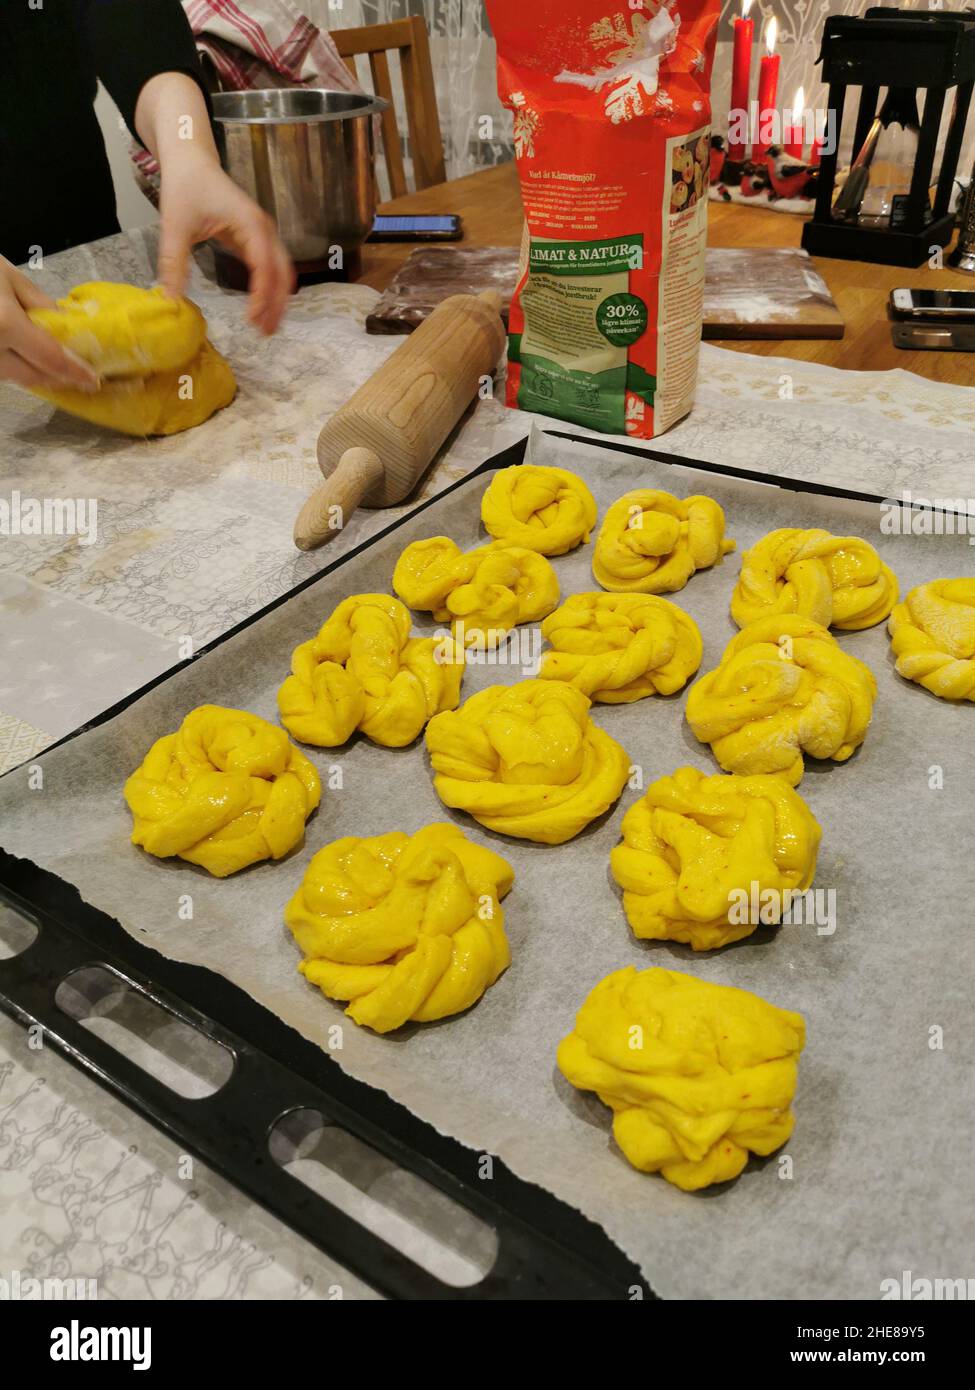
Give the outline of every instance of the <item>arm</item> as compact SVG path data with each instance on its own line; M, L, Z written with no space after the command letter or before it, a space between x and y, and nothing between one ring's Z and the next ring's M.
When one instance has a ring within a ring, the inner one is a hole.
M199 85L183 72L166 72L152 77L141 89L135 110L135 127L141 139L159 161L161 173L159 280L172 295L180 295L185 284L189 255L194 243L213 237L229 248L250 270L249 320L268 335L278 326L294 282L294 269L271 218L221 170L206 107Z
M293 268L270 218L222 171L211 131L209 113L193 37L179 0L84 0L85 23L94 65L135 136L157 157L161 172L161 229L159 279L174 296L184 289L190 251L195 243L213 237L233 251L251 270L249 320L266 333L275 331L293 284Z

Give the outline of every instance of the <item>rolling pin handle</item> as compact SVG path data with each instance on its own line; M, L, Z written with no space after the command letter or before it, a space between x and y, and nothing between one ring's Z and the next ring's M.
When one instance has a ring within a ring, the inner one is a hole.
M312 550L327 542L341 531L365 496L382 481L384 473L382 461L371 449L357 447L346 450L333 473L307 500L297 518L294 530L294 540L297 547L304 551Z
M491 308L500 315L503 305L503 300L501 295L497 290L489 289L478 294L477 298Z

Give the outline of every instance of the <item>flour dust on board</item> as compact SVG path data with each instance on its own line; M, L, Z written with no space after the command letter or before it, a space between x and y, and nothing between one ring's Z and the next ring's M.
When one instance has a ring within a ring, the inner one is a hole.
M710 84L720 0L541 0L485 0L498 50L498 83L501 100L513 113L515 150L526 220L518 285L510 308L507 404L606 432L648 439L667 430L691 409L696 383L703 307L710 151Z

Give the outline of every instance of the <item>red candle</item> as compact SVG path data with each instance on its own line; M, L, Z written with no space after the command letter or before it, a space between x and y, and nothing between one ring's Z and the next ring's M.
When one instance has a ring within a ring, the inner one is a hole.
M772 124L775 116L780 62L780 56L774 53L778 23L774 15L768 25L766 32L767 54L761 58L758 101L759 111L759 132L751 154L755 162L763 161L772 143Z
M747 16L753 0L742 0L742 17L735 20L734 33L733 65L729 127L743 129L749 109L751 82L751 60L754 37L754 22ZM744 142L734 141L729 138L728 154L731 160L741 162L746 158L747 147Z
M825 125L823 125L822 131L814 140L812 147L810 159L810 165L815 167L820 164L823 146L825 141Z
M786 153L792 158L802 160L805 144L804 109L804 90L801 86L797 91L791 113L791 121L785 135L785 141Z

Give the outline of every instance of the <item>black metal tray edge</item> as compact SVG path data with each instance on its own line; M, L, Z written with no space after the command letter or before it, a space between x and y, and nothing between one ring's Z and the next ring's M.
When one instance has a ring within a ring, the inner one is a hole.
M626 1299L656 1297L638 1270L596 1224L542 1188L516 1177L496 1158L491 1184L476 1181L477 1153L435 1130L385 1093L351 1077L328 1056L230 982L204 968L172 962L128 935L114 920L86 905L72 885L0 849L0 897L38 926L38 937L26 951L0 963L0 1008L25 1025L40 1023L49 1042L63 1055L313 1243L387 1296L414 1299ZM448 1287L281 1169L266 1151L269 1131L282 1115L301 1107L318 1111L442 1189L494 1226L499 1236L498 1260L482 1282L465 1288ZM63 1013L53 999L57 986L73 969L102 964L156 1003L230 1049L237 1063L229 1082L205 1101L186 1101ZM522 462L529 441L526 437L481 465L216 638L52 745L57 747L110 720L175 673L314 584L445 497L485 473ZM553 437L708 473L837 498L877 503L886 499L818 483L705 462L603 438L550 430ZM207 1107L231 1139L230 1153L198 1123ZM230 1020L240 1031L215 1023L213 1011ZM286 1084L292 1094L285 1104L274 1087ZM246 1040L246 1035L261 1038L261 1048Z

